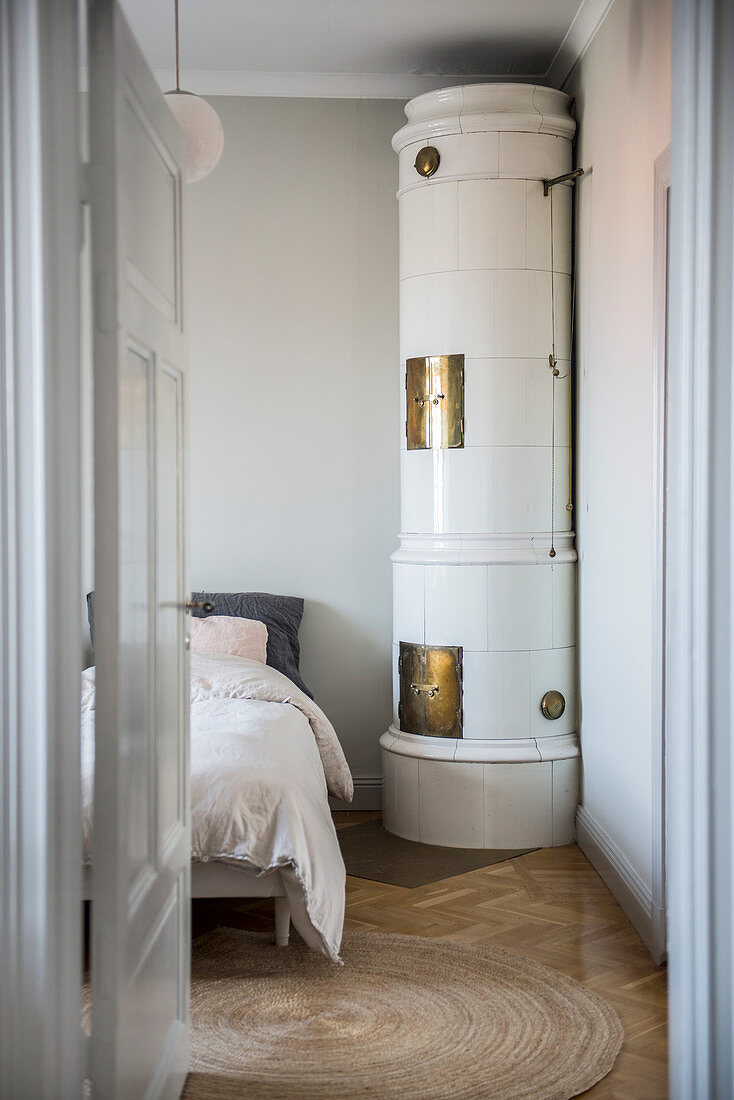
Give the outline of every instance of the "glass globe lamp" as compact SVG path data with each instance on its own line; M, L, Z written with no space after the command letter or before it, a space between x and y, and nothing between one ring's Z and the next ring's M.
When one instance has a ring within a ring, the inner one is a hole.
M222 124L216 112L206 100L196 94L178 89L164 93L167 101L185 137L185 148L183 174L183 180L187 183L197 182L209 174L217 165L222 154L224 142L224 136Z

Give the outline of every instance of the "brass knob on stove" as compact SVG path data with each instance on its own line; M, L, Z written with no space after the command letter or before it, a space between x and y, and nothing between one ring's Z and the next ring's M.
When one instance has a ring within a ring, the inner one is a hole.
M418 153L415 160L414 165L417 172L424 177L428 178L434 174L438 168L440 161L440 155L437 149L432 146L424 146Z
M556 720L560 718L565 710L565 699L562 693L556 690L552 690L545 693L541 700L540 707L542 713L545 718L551 720Z

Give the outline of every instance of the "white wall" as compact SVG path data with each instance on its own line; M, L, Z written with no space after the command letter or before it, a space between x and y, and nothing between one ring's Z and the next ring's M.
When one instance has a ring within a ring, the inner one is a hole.
M654 694L662 689L653 672L654 586L662 583L653 566L654 443L653 340L653 199L654 161L670 142L670 0L616 0L565 89L575 96L579 130L576 164L592 171L578 183L577 311L578 321L578 494L575 517L578 532L581 735L583 766L582 818L596 828L623 872L643 893L652 891L654 759Z
M213 175L186 189L186 273L190 351L189 462L190 577L193 587L212 590L263 590L304 596L307 603L301 633L303 675L338 731L355 775L380 775L378 740L391 715L391 555L399 526L398 409L397 161L389 140L405 119L398 101L308 100L224 97L211 99L223 122L226 149Z

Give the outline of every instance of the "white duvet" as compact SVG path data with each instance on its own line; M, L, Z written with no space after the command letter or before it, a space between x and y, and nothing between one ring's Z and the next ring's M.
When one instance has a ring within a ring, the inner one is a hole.
M293 923L308 944L336 961L342 937L345 894L345 870L327 800L327 791L348 802L353 794L352 778L336 734L322 711L284 675L255 661L221 654L191 654L191 785L192 859L244 865L262 872L278 868L284 881ZM82 701L83 795L85 850L91 850L94 737L94 668L83 672Z

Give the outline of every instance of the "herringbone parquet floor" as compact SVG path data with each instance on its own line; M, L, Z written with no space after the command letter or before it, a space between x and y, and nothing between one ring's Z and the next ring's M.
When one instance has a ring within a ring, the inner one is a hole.
M626 1040L613 1072L584 1096L598 1100L660 1100L666 1096L666 972L651 961L649 954L606 886L575 844L563 848L539 850L503 863L413 889L348 877L346 929L403 933L472 944L492 944L558 969L607 998L621 1016ZM249 902L249 920L261 924L273 921L267 902ZM378 816L373 814L334 814L339 828ZM239 917L231 917L231 923L240 923L245 916L238 902ZM230 922L220 909L215 919L222 923Z

